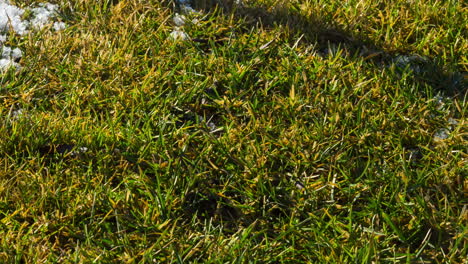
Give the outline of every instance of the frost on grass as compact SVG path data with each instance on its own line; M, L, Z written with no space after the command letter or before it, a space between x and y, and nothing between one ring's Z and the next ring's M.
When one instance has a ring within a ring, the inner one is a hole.
M20 65L16 62L22 57L22 52L17 48L13 48L3 45L3 42L6 42L8 33L14 33L21 36L25 35L33 29L41 29L51 24L51 20L57 15L58 6L50 3L40 3L37 7L24 9L18 7L13 5L7 0L0 0L0 48L1 52L0 63L0 72L6 70L11 67L18 69ZM52 26L55 31L60 30L65 28L65 23L61 22L54 22ZM29 19L25 19L25 15L30 12L30 16L26 16Z

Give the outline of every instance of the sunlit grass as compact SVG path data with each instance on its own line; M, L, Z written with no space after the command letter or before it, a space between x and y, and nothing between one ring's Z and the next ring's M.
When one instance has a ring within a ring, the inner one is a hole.
M69 27L59 32L45 30L22 37L11 35L6 44L22 49L21 72L10 71L0 74L0 263L72 262L179 263L283 262L338 263L463 263L467 261L467 205L466 152L467 8L459 1L332 1L244 1L244 6L228 10L212 9L199 14L186 14L188 21L181 29L190 37L184 41L171 39L174 13L181 11L169 1L61 1L61 18Z

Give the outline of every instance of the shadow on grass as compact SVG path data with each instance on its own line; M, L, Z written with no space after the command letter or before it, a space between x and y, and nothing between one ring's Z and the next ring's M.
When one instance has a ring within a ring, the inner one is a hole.
M233 10L222 9L226 7L208 7L205 3L199 4L195 1L193 8L208 12L223 12L227 15L231 14L247 23L246 29L259 26L263 28L272 29L279 27L284 27L304 46L313 46L319 55L324 57L328 56L338 49L351 59L362 60L379 68L395 68L395 74L391 77L397 80L404 74L408 75L411 82L423 96L432 96L436 94L440 94L445 97L458 97L462 99L466 92L467 83L466 72L455 72L448 70L440 58L429 58L410 53L405 51L389 52L371 40L354 34L341 27L317 17L306 17L293 10L284 7L272 8L267 6L247 7L240 7ZM221 213L219 217L227 221L235 221L241 214L226 213L226 217L216 204L227 204L213 194L205 195L203 189L192 192L187 195L185 203L188 214L201 213L206 217L211 217ZM430 241L446 248L450 247L444 241L450 232L426 219L422 221L425 226L415 233L408 232L404 237L411 237L404 242L413 246L424 242L425 235L431 232L435 234ZM258 210L263 211L272 216L280 214L279 209L268 209ZM280 203L289 205L294 203L288 200ZM234 207L227 206L232 212ZM363 165L359 170L365 170ZM196 41L201 42L198 38ZM253 217L261 217L257 215Z
M315 46L316 49L323 57L341 48L345 55L363 58L370 63L374 63L378 67L396 67L397 75L409 70L413 81L420 87L429 86L435 94L439 93L443 96L452 97L463 97L468 83L466 77L468 73L447 70L441 59L424 57L404 51L388 52L371 40L347 31L341 26L319 17L307 17L284 6L271 7L259 5L255 7L243 6L232 7L231 1L217 1L225 4L214 5L215 1L192 1L195 9L207 12L219 12L227 14L232 14L236 17L244 20L252 27L259 25L264 28L274 28L279 26L287 28L293 36L297 36L302 44ZM180 6L175 9L180 11Z

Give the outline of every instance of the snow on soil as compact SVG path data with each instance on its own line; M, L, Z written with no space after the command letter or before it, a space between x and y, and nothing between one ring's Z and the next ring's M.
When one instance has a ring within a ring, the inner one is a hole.
M20 68L20 66L17 62L22 56L22 51L18 48L9 47L2 44L6 41L8 33L15 33L21 36L25 35L34 29L42 29L53 22L49 21L57 15L58 6L50 3L41 3L34 7L23 9L13 5L7 0L0 0L0 49L1 53L0 62L0 72L6 70L11 67ZM55 30L60 30L65 28L65 24L62 22L54 22L52 26ZM24 18L29 16L29 20Z

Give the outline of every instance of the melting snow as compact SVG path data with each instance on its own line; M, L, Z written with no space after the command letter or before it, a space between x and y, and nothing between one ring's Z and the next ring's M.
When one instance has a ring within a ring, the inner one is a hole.
M184 25L186 21L186 17L183 15L179 15L181 14L176 13L173 19L175 25L179 27Z
M12 66L18 68L19 70L20 66L16 61L20 59L22 56L22 51L18 48L11 49L13 48L7 46L3 46L1 54L0 63L0 71L4 69L6 69Z
M53 4L47 3L40 3L38 7L31 10L33 14L34 18L31 21L31 23L32 27L37 28L42 28L46 26L50 23L50 18L54 16L57 12L58 10L58 6ZM54 22L53 28L63 29L64 25L66 25L62 22Z
M173 40L186 40L188 39L188 35L180 29L176 27L170 34L170 38Z
M22 57L22 52L19 48L15 48L13 49L10 47L4 46L2 52L2 58L8 58L14 60L18 59Z
M21 49L8 47L3 45L7 38L7 34L12 31L20 36L27 34L32 29L41 29L50 24L50 19L56 15L59 6L49 3L40 3L36 8L22 9L13 5L7 0L0 0L0 49L1 53L0 62L0 72L5 70L13 66L18 69L20 65L16 62L22 57ZM56 30L60 30L65 28L65 23L61 22L54 22L53 27ZM24 19L24 16L27 9L31 14L31 19L29 20Z
M450 130L449 130L445 128L440 128L442 129L438 129L434 135L434 137L433 137L435 141L439 141L444 140L448 138L450 134Z
M18 34L23 35L27 33L28 23L22 20L22 16L25 11L17 7L9 4L6 0L0 0L0 31L4 32L8 31L10 27Z

